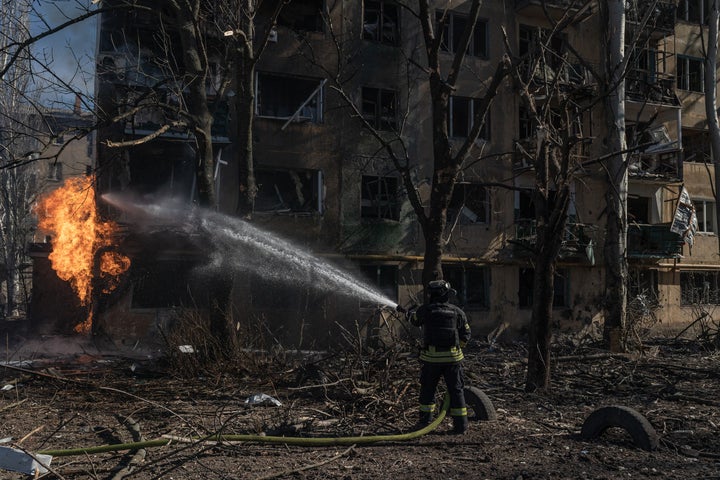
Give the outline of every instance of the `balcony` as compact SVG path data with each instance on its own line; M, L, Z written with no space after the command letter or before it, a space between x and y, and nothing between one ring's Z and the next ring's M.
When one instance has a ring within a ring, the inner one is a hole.
M674 259L681 258L684 242L680 235L670 231L670 223L664 223L651 225L647 224L632 224L628 226L627 241L628 259Z
M677 96L675 90L675 77L669 74L654 72L648 70L632 69L628 71L626 78L626 100L641 103L647 103L677 107L680 106L680 101Z
M546 19L548 14L556 21L563 17L566 12L576 16L575 21L580 22L584 20L594 13L591 6L593 2L585 0L515 0L515 9L517 13L530 17Z
M560 252L560 259L568 261L577 261L594 266L595 260L594 248L596 244L594 237L598 227L597 225L574 223L575 222L566 224L565 233ZM537 232L537 224L535 219L519 219L515 221L515 239L509 242L514 245L514 253L520 257L526 257L535 255L534 247L536 242Z
M677 182L682 180L682 150L678 142L671 140L664 125L640 132L635 142L630 144L643 146L642 149L631 152L628 156L628 174L631 179L661 182Z
M535 93L536 97L541 100L540 96L548 94L546 87L552 87L554 92L572 95L576 97L593 97L597 92L597 84L589 68L578 62L573 62L573 59L564 60L559 53L548 52L549 60L538 59L532 56L525 58L519 67L521 77L531 88ZM597 68L591 64L590 68Z

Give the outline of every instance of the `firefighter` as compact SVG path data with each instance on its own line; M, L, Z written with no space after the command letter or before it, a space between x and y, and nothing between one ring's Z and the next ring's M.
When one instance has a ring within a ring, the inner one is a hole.
M434 280L427 285L429 302L416 309L412 309L406 314L413 325L423 328L423 347L420 353L421 368L420 379L420 426L427 425L432 421L436 407L435 394L441 375L443 377L450 397L450 409L449 413L453 420L453 434L464 434L468 428L467 410L464 395L463 361L464 357L462 349L470 339L470 329L465 313L458 307L448 302L450 297L457 293L446 280Z

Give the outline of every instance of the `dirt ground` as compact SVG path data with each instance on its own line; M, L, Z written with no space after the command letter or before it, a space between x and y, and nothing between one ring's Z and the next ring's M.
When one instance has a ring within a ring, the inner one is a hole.
M77 352L51 355L37 353L27 345L20 350L8 345L0 376L0 445L33 453L164 438L166 445L131 451L54 456L45 478L84 479L326 479L430 478L453 479L618 479L625 478L720 479L720 352L689 341L654 340L646 343L643 355L611 355L597 348L555 345L551 392L533 395L523 392L525 354L522 344L492 345L474 340L466 351L466 382L482 390L492 401L498 420L472 422L469 434L460 437L448 434L451 424L447 419L438 429L416 440L316 447L250 442L201 442L192 439L215 433L327 437L388 435L411 431L416 418L418 362L408 348L323 354L300 361L281 351L271 355L248 353L241 360L209 370L199 367L191 353L160 361L122 352L106 352L84 347ZM649 421L661 440L654 451L641 450L625 430L614 427L592 441L579 435L586 418L598 408L615 405L631 407ZM280 401L282 406L245 404L246 398L262 392ZM1 479L21 479L29 476L0 469Z

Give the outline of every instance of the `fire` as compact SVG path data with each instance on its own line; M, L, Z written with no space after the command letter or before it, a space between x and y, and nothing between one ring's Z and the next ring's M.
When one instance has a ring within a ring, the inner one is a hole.
M130 267L130 259L122 254L112 251L113 235L118 229L116 222L100 221L96 206L94 183L94 176L68 178L62 187L55 190L44 197L39 201L37 209L39 228L51 236L53 249L49 257L52 267L60 278L70 283L83 306L87 305L91 302L93 285L94 269L98 268L98 276L106 281L105 293L112 291L119 283L118 277ZM89 333L92 323L92 312L84 322L76 326L75 330L81 333ZM95 267L95 258L101 248L99 266Z

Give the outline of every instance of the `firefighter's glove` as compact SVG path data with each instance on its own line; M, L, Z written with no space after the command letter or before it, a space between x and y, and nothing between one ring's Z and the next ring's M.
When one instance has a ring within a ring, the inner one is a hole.
M460 341L459 344L461 348L465 348L467 344L467 342L465 341Z

